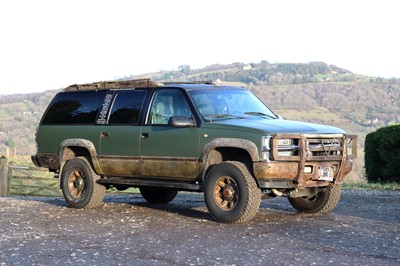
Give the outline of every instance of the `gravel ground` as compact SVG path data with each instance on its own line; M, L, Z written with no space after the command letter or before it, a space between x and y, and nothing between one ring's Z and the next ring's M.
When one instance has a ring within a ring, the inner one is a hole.
M400 265L400 192L343 190L341 201L333 213L326 215L300 215L293 209L285 198L276 198L263 201L256 217L248 223L232 225L222 224L213 221L207 211L202 194L194 193L180 193L174 201L166 205L154 205L146 203L138 194L107 196L103 206L95 209L81 210L69 208L62 198L24 197L0 198L0 265L63 265L68 264L91 265L344 265Z

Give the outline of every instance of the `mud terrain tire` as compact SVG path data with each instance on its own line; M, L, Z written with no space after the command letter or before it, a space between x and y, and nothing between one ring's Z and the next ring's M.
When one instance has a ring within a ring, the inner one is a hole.
M292 206L301 213L318 214L323 214L331 212L336 206L340 198L341 192L341 185L331 185L327 187L321 187L318 192L315 196L309 197L289 198L289 201Z
M227 161L213 166L208 173L205 179L205 187L204 196L207 207L210 213L216 221L226 223L240 223L245 222L253 218L257 214L261 199L261 192L256 183L254 178L250 173L248 169L243 163L234 161Z
M65 199L70 206L74 208L93 208L101 205L105 194L106 189L105 186L101 185L96 182L101 177L92 170L91 165L85 157L76 157L66 162L61 173L61 187Z

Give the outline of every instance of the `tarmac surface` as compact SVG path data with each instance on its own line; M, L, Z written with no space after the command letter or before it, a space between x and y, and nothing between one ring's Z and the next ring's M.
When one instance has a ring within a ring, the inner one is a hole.
M210 265L400 265L400 192L353 190L343 190L341 199L337 207L330 215L300 215L291 207L286 198L275 198L262 201L261 207L256 217L248 223L240 224L221 224L213 221L206 208L202 194L196 193L180 193L175 200L166 205L147 204L139 194L117 195L106 196L104 204L97 209L73 209L68 207L62 198L28 197L12 197L0 198L0 266L9 265Z

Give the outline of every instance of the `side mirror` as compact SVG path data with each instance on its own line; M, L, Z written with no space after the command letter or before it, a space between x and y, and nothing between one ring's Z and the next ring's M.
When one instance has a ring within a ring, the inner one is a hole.
M184 116L173 116L169 118L168 125L174 127L191 127L195 125L192 119L188 118Z

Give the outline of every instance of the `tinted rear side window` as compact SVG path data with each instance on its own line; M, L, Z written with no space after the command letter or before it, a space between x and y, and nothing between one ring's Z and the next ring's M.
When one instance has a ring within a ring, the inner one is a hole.
M51 103L49 107L43 120L42 124L94 124L99 108L104 97L107 91L83 91L81 92L75 92L61 93L57 94Z
M133 91L127 91L119 92L117 95L112 108L108 124L130 124L137 125L140 111L143 102L146 94L146 92L142 90L135 90Z

